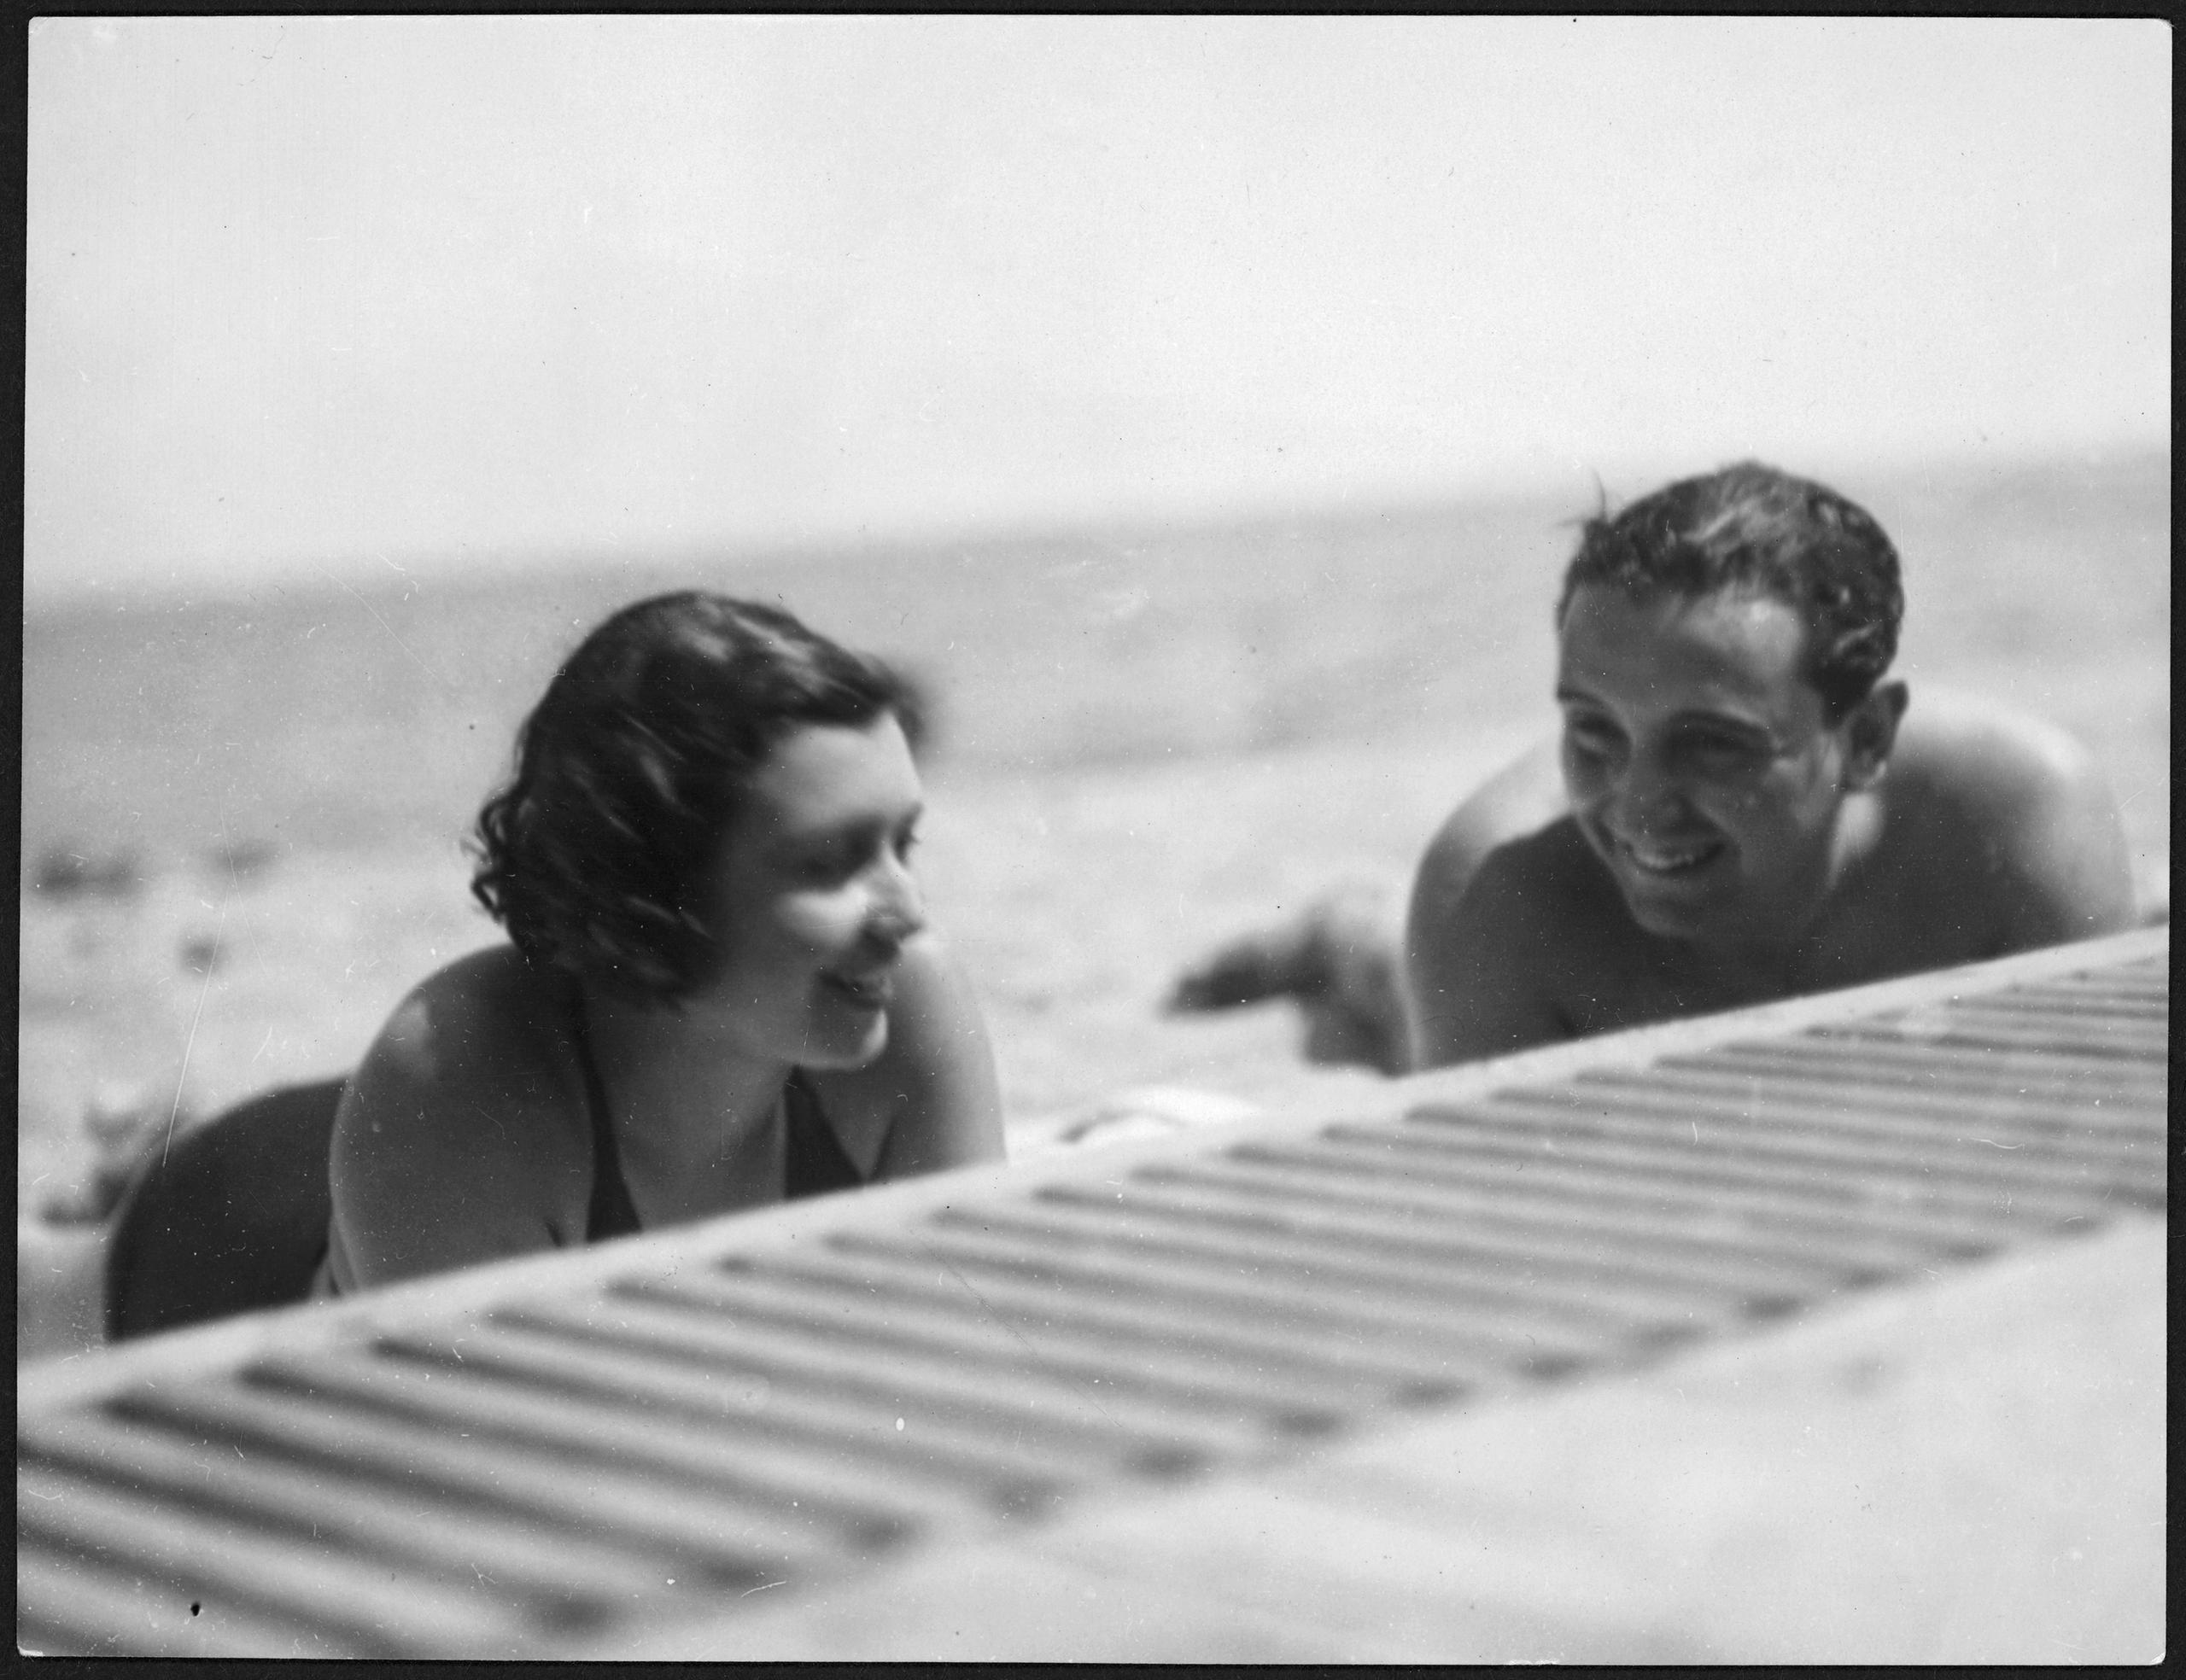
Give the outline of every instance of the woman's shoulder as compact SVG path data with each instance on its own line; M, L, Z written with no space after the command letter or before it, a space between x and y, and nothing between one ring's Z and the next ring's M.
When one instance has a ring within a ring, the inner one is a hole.
M556 1017L568 1014L568 982L536 968L511 946L502 944L476 951L437 970L414 986L395 1009L372 1047L371 1056L423 1074L456 1070L479 1059L500 1065L510 1055L547 1051L567 1036L567 1026Z
M439 969L416 985L396 1007L367 1052L351 1083L361 1099L391 1117L412 1117L445 1144L471 1130L474 1121L502 1133L508 1120L526 1120L523 1131L536 1145L562 1131L582 1138L581 1095L573 1117L572 1093L581 1091L574 1063L569 981L535 968L511 947L504 944L471 954Z
M377 1283L582 1239L590 1173L589 1133L580 1077L570 1069L568 1026L555 1024L555 982L529 969L512 949L500 948L456 960L420 982L397 1007L352 1076L336 1118L331 1165L336 1227L359 1282Z

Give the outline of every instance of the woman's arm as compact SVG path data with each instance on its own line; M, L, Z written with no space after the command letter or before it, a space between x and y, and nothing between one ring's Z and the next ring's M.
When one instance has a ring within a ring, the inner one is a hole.
M870 1065L852 1070L807 1072L851 1162L870 1180L891 1180L1004 1157L1002 1104L990 1039L967 977L933 934L921 934L905 947L896 973L887 1046Z

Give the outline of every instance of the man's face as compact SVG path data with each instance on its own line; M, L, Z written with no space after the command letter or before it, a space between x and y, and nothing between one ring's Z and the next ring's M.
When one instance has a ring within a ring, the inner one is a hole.
M1806 629L1794 608L1770 597L1726 592L1698 598L1667 593L1634 599L1616 587L1593 586L1575 592L1560 627L1558 699L1564 713L1563 766L1572 811L1588 843L1611 872L1635 921L1657 936L1749 953L1781 947L1799 937L1819 909L1830 884L1837 814L1844 795L1843 730L1827 724L1821 697L1803 674Z

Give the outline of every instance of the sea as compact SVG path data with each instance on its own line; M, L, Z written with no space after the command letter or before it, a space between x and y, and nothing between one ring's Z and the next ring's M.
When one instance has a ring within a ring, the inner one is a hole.
M22 685L22 859L26 887L56 853L134 855L148 871L219 848L356 850L404 835L459 833L506 765L513 731L565 652L608 610L659 589L702 586L785 604L821 631L902 662L932 696L936 723L929 777L984 781L1519 726L1546 716L1555 585L1587 506L1513 499L1392 507L1211 524L1058 531L784 555L602 556L471 580L398 572L361 584L311 572L195 598L33 605L25 613ZM1904 557L1909 604L1902 658L1908 674L1989 691L2057 717L2109 759L2140 841L2168 833L2170 588L2170 459L2148 454L1903 469L1838 486L1880 518Z

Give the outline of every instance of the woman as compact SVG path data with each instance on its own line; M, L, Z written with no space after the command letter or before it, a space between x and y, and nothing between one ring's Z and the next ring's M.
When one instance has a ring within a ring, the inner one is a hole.
M510 943L461 959L426 979L398 1007L349 1081L333 1123L330 1245L313 1292L334 1295L465 1265L767 1205L800 1194L1002 1157L1000 1102L987 1035L967 982L929 930L910 860L922 800L906 727L917 719L902 680L767 606L692 591L640 602L610 617L570 657L521 731L513 778L480 814L473 892L509 932Z

